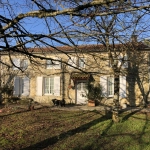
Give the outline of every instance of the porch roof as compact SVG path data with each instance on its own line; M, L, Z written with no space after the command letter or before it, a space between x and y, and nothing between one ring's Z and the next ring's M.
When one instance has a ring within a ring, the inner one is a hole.
M74 73L71 75L71 79L76 80L86 80L90 78L90 74L80 73Z

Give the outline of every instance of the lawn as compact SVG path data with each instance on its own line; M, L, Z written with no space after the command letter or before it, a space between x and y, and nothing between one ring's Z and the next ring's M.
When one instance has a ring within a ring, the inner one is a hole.
M68 111L56 109L52 109L48 107L45 107L31 111L28 111L24 109L19 110L11 110L8 112L0 113L0 150L50 150L121 150L150 150L150 115L147 113L134 112L130 113L121 113L121 123L113 123L111 119L111 114L104 115L104 114L96 110L92 111Z

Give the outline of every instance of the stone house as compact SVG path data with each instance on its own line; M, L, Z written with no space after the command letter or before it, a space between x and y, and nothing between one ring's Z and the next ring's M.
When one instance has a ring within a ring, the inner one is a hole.
M105 104L111 102L114 95L114 78L112 69L108 55L103 45L82 45L76 48L64 46L55 48L30 48L26 50L31 53L28 56L22 49L21 52L23 53L13 52L1 52L1 62L6 63L1 65L1 87L8 85L13 87L13 96L24 98L29 97L40 103L51 103L51 100L55 98L60 100L65 99L66 103L85 104L87 103L86 91L87 93L86 85L89 80L94 81L94 83L99 83L102 87L102 93L103 97L106 101L102 100ZM131 47L127 46L126 54L127 58L126 62L122 65L120 75L120 84L119 99L127 99L128 103L132 105L139 105L141 100L140 97L149 93L149 82L150 78L149 69L149 48L143 44L139 44L132 50L133 46ZM118 44L117 48L120 47L117 51L118 55L118 64L122 62L120 58L124 51L120 50L122 46Z

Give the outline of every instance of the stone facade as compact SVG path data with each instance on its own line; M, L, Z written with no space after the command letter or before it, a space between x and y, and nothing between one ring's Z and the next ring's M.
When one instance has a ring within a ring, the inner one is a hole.
M60 100L65 99L66 103L85 104L87 100L85 87L87 82L89 81L89 76L83 76L87 73L90 74L95 81L96 82L101 84L103 89L103 95L105 103L109 106L109 102L112 103L113 93L113 87L114 81L112 69L109 63L108 53L102 50L92 50L92 46L90 46L91 51L82 51L83 48L77 51L68 50L58 51L46 50L33 52L36 57L28 57L17 53L11 53L11 59L7 53L1 53L1 60L8 65L1 65L1 87L8 85L13 85L13 95L19 97L25 98L28 97L32 98L36 101L42 103L52 103L51 99L56 99ZM149 66L148 59L149 54L148 50L146 51L141 51L136 54L134 53L127 55L131 55L129 61L127 61L127 67L122 67L120 74L120 99L128 99L128 104L135 105L139 105L142 98L138 98L143 94L147 94L149 90ZM36 58L37 57L41 57L46 59ZM74 80L72 77L75 75Z

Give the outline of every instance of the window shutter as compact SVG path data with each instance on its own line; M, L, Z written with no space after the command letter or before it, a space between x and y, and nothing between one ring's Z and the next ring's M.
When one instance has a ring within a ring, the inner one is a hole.
M113 78L112 85L113 83L112 91L114 97L114 76Z
M120 98L125 98L126 96L126 77L124 76L120 76L120 85L119 94Z
M43 79L43 77L37 77L36 91L36 95L38 96L42 96L43 92L43 87L42 89L43 85L42 87Z
M25 70L28 68L28 61L29 60L26 59L22 60L21 65L22 69Z
M20 59L19 58L15 58L12 60L15 66L14 65L14 70L18 70L17 66L18 67L20 67Z
M68 67L71 68L76 67L76 57L71 57L71 59L69 59L68 64L72 65ZM74 67L71 67L72 66Z
M60 96L60 77L59 76L55 76L54 79L54 95L56 96Z
M128 59L126 54L124 57L124 62L122 66L122 68L128 68L128 60L127 62ZM123 56L120 55L118 58L118 68L121 64Z
M50 60L46 60L46 69L52 69L52 61Z
M14 88L13 95L15 96L19 96L20 93L19 90L20 92L19 88L20 90L19 83L20 78L18 77L14 77Z
M54 69L61 69L61 64L61 59L59 58L56 59L59 60L60 60L60 61L55 61L53 62L57 65L54 65Z
M125 61L123 65L123 68L128 68L128 60L127 62L128 58L127 56L124 56L124 59Z
M23 88L22 92L23 91L22 95L27 96L29 95L29 78L28 77L24 77L22 81L23 81L22 88Z
M122 56L120 54L118 57L118 67L120 67L122 60Z
M106 97L107 97L107 76L101 76L100 79L100 84L102 87L102 95Z
M23 89L23 83L24 85L23 80L20 76L19 81L19 95L22 95Z
M79 68L85 68L85 63L86 59L84 58L79 58Z

